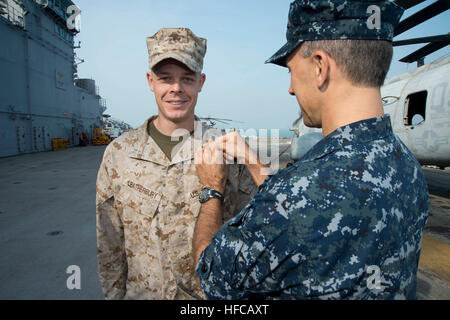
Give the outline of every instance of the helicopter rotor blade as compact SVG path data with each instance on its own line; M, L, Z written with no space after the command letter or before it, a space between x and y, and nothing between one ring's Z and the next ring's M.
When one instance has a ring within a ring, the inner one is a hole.
M240 121L229 119L216 118L208 117L201 117L198 119L208 121L219 121L219 122L227 124L227 122L241 123L245 123Z
M418 25L436 16L450 8L450 1L448 0L442 1L437 1L432 4L400 22L396 28L394 34L396 36L404 32L409 30Z

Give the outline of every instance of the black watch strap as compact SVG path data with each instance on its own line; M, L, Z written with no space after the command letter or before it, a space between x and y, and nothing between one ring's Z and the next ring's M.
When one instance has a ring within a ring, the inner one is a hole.
M203 188L200 193L199 198L200 203L204 203L213 198L216 198L219 199L223 204L224 200L224 196L219 192L218 191L211 188Z

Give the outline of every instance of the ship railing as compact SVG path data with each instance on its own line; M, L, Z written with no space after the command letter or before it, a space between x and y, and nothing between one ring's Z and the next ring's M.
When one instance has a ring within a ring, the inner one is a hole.
M106 100L102 98L100 99L99 100L99 104L100 104L102 111L103 109L102 113L107 110L107 107Z

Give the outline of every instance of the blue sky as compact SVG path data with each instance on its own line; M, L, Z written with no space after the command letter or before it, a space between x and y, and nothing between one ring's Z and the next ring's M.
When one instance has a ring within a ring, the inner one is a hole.
M197 35L208 39L208 50L205 58L204 69L207 79L196 108L196 115L232 119L245 123L230 126L242 128L271 128L288 129L298 116L299 108L295 98L288 95L289 77L287 69L263 62L284 44L290 0L229 0L225 1L209 0L135 0L131 1L73 0L81 10L81 31L75 41L81 41L81 48L76 50L78 57L86 61L78 66L80 78L94 78L100 88L100 94L106 99L108 108L107 113L136 127L140 125L150 116L157 113L157 106L147 83L148 57L145 38L151 36L163 27L188 27ZM448 11L433 19L399 36L395 40L449 33L450 15ZM394 49L394 59L388 77L416 69L416 64L408 65L397 61L422 46L412 45ZM403 18L435 1L430 0L405 12ZM425 60L429 62L450 51L447 46Z

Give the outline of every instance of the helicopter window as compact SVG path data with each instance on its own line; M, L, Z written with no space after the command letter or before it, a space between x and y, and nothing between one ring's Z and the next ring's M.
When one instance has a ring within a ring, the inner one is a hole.
M406 126L417 125L424 123L426 119L426 109L427 91L423 91L415 93L408 95L408 96L405 102L406 106L406 110L405 111L406 115L404 119L404 123Z

